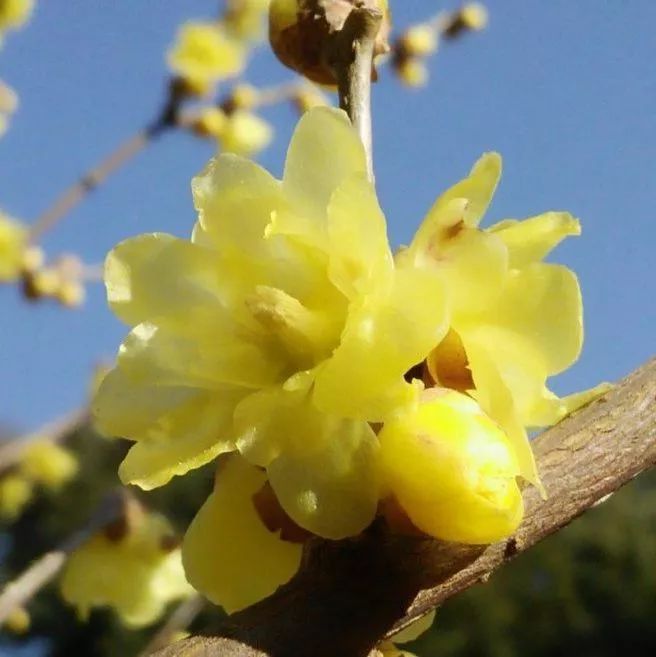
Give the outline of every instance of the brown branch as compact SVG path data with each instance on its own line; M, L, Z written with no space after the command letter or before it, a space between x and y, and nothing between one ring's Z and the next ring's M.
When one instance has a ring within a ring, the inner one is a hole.
M346 111L362 142L366 153L368 176L373 181L372 138L371 99L371 84L374 52L377 36L383 22L383 13L373 6L354 6L346 19L342 28L335 33L328 46L329 52L327 57L337 81L340 107Z
M78 530L66 539L55 549L42 555L21 574L14 580L6 585L0 594L0 627L14 609L25 606L39 591L54 579L61 570L70 554L100 530L121 517L125 507L125 493L121 491L114 491L106 497L89 520L86 526Z
M525 492L526 516L515 537L494 546L468 546L390 535L377 525L359 538L338 542L317 540L308 546L299 574L269 598L229 618L216 632L218 637L193 637L156 653L158 657L352 657L365 657L376 643L449 598L490 576L498 567L562 527L656 463L656 358L626 378L614 390L535 439L535 452L549 498L544 502L533 488Z

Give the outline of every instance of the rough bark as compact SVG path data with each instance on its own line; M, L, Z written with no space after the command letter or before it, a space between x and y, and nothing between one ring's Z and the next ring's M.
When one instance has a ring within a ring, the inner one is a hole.
M534 447L540 470L549 498L544 502L533 488L525 491L526 516L516 535L506 541L488 547L465 546L415 538L391 536L377 525L358 539L336 542L317 540L308 545L300 573L268 599L230 617L212 637L193 637L156 653L158 657L365 657L375 643L468 587L487 579L494 570L603 500L634 477L656 463L656 360L652 360L622 381L612 391L535 439Z

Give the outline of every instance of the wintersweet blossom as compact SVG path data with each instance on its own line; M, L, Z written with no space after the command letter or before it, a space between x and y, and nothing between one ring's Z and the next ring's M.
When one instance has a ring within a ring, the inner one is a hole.
M441 341L448 327L442 278L431 269L395 267L386 235L385 221L367 177L363 147L344 113L330 108L315 108L302 117L291 141L282 181L255 164L234 155L220 154L192 184L199 219L190 242L162 234L143 235L118 245L107 258L105 278L110 306L121 319L135 327L120 348L116 367L105 378L93 403L98 427L106 434L128 437L135 442L119 470L123 481L150 489L213 459L219 454L237 450L251 463L266 469L268 480L285 512L301 527L324 537L339 538L359 532L373 520L379 499L378 441L371 425L417 402L421 384L407 382L403 375Z
M606 389L605 385L560 400L546 386L546 378L566 370L579 356L583 339L581 295L576 275L564 266L541 261L564 237L580 234L580 223L567 212L550 212L521 221L505 220L487 229L479 229L479 223L493 197L501 172L501 157L495 153L488 153L477 162L469 175L438 198L408 247L397 253L398 267L442 272L448 292L451 327L445 338L426 359L429 383L469 392L512 439L519 458L521 476L536 485L540 483L526 429L552 424Z
M186 580L181 561L180 547L174 547L174 535L168 522L158 514L143 512L129 524L125 532L116 536L109 532L99 533L71 554L66 564L60 585L63 598L76 608L81 618L86 619L93 607L110 606L117 612L125 624L132 627L141 627L156 622L169 602L192 594L193 590Z
M188 22L181 27L174 45L168 54L168 63L171 70L185 81L190 89L201 95L211 92L214 85L221 80L238 75L243 69L245 65L247 50L241 41L228 34L219 22Z
M50 439L46 438L29 443L21 456L19 468L21 473L30 480L51 490L56 491L73 478L78 472L78 461L73 453Z
M28 231L21 223L0 211L0 282L9 282L17 279L20 275L22 269L24 253L28 242Z

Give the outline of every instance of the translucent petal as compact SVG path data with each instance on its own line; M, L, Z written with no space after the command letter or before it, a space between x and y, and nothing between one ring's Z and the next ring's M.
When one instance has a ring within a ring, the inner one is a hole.
M210 161L204 171L192 180L192 190L195 206L199 215L200 228L196 229L195 239L199 239L198 234L202 231L206 240L210 240L215 249L220 252L233 248L255 255L266 253L268 246L264 239L265 230L271 219L271 213L285 205L280 183L263 168L250 160L231 154L222 154Z
M319 415L306 424L296 423L288 429L295 432L296 445L294 449L287 449L271 462L267 470L271 485L283 509L298 525L324 538L339 539L358 534L373 521L379 497L378 454L378 443L373 431L366 422L344 420Z
M500 156L496 153L491 152L483 155L476 163L467 177L452 187L439 197L428 213L417 232L413 242L421 242L425 244L430 241L430 237L439 234L440 229L453 225L453 201L463 199L467 202L462 207L461 218L468 227L477 227L492 199L501 175L502 162Z
M412 402L416 396L415 388L403 380L404 374L414 365L424 359L431 349L442 339L448 328L445 292L442 281L432 270L397 269L391 290L386 298L368 297L352 304L340 344L329 361L318 371L314 394L315 401L322 410L343 416L378 421L382 420L400 405Z
M512 271L506 280L506 284L495 305L486 311L485 316L480 318L480 322L498 326L511 332L530 342L544 359L547 374L551 375L559 373L571 365L579 356L583 339L582 310L581 294L576 276L572 271L561 265L534 263L520 270Z
M194 519L185 536L182 551L187 577L193 586L229 613L248 606L268 596L293 576L300 564L302 546L281 541L277 534L269 531L262 522L253 505L252 497L266 482L266 474L238 457L231 457L218 471L214 490Z
M515 220L506 220L492 226L489 230L503 240L509 251L510 266L514 268L520 268L541 260L566 237L580 235L581 229L579 221L567 212L548 212L540 215L519 221Z
M330 538L340 538L358 533L370 523L374 515L378 500L377 442L367 422L346 420L319 412L313 404L307 386L291 391L278 387L256 393L243 400L235 412L236 443L241 453L251 462L268 468L270 482L284 510L300 526L316 534Z
M508 270L508 259L507 250L502 241L494 235L479 230L464 227L459 232L435 245L433 255L435 264L446 280L450 298L450 303L454 313L472 314L482 311L493 303L503 289Z
M301 204L311 218L319 220L325 218L326 209L334 191L344 179L354 174L366 174L366 163L363 146L344 111L326 107L317 107L305 113L297 125L288 149L283 179L285 190Z
M156 318L161 322L175 326L188 322L190 314L210 315L214 311L219 318L222 312L220 272L216 263L216 256L209 250L163 233L153 233L139 236L122 242L108 254L105 265L105 281L109 304L119 318L131 325Z
M124 483L133 483L145 489L151 489L165 484L174 476L183 474L212 460L220 453L233 450L232 435L232 416L236 405L244 393L238 390L213 391L171 386L160 386L133 381L120 370L115 368L104 379L92 406L98 430L105 435L127 437L138 442L131 448L121 466L119 473Z
M365 175L358 174L347 179L337 188L330 201L328 208L329 277L335 286L349 298L377 289L384 289L390 284L393 273L393 262L387 237L385 218L378 203L375 192Z
M542 397L531 410L526 419L526 424L532 427L542 427L554 425L569 414L588 404L612 389L612 385L608 383L602 383L592 388L560 398L545 387Z
M464 341L471 370L476 389L472 393L486 414L490 416L504 431L508 437L515 451L519 466L519 474L528 481L544 492L538 473L532 449L529 442L528 437L518 415L512 393L502 377L492 356L495 352L489 350L489 346L485 342L481 343L469 337Z
M284 197L280 183L266 171L254 163L236 156L223 154L211 162L203 173L192 182L195 203L200 217L193 234L194 243L209 245L217 252L215 259L225 281L232 311L238 315L244 297L257 285L266 285L284 290L309 306L325 301L335 303L336 292L329 283L326 272L325 227L311 221L309 230L320 231L309 240L299 240L293 230L289 232L284 225L285 217L295 217L289 200ZM304 229L307 212L303 206L300 210ZM311 245L322 245L320 249Z
M223 388L228 384L256 387L267 385L279 380L286 365L284 354L269 341L254 335L249 335L247 330L238 331L229 321L209 324L197 320L187 325L185 334L175 333L148 323L141 324L133 329L121 346L118 357L119 366L136 382L150 382L154 385L165 385L195 387L211 389Z

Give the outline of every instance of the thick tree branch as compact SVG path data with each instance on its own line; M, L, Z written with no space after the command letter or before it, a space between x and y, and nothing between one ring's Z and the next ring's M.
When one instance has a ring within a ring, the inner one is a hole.
M496 568L562 527L656 463L656 360L651 361L626 378L606 395L540 436L534 443L536 455L549 498L544 502L533 488L525 492L526 517L516 535L509 540L489 547L463 546L415 538L392 536L376 525L360 538L338 542L318 540L308 546L300 573L268 599L234 615L217 630L218 637L194 637L157 652L158 657L352 657L365 657L376 642L454 595L487 578Z

